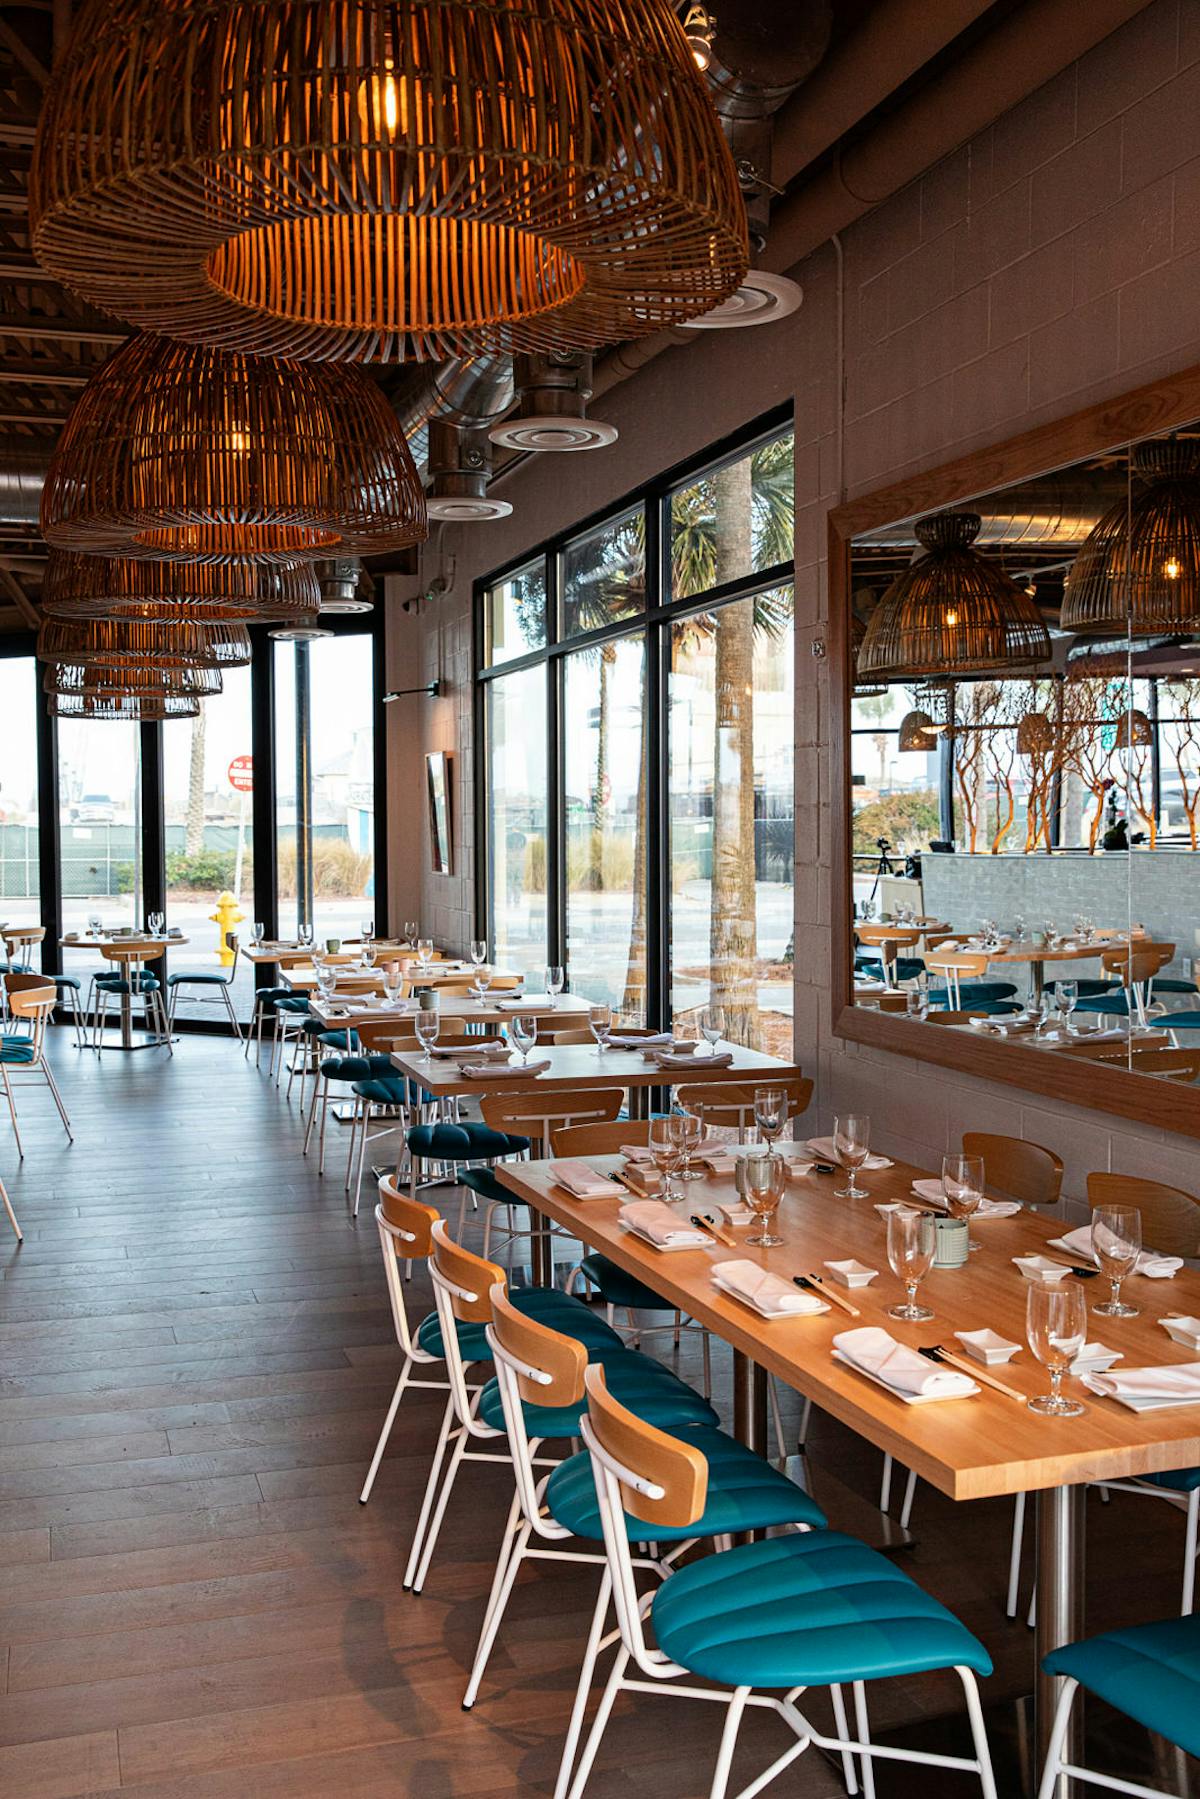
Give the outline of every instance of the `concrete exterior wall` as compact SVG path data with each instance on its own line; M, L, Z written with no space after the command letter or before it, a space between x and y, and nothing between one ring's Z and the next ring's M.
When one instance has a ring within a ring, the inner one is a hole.
M413 702L394 734L454 753L457 862L450 878L423 873L423 923L456 946L473 934L473 880L471 582L786 400L794 403L796 444L796 837L796 1054L817 1081L821 1118L840 1107L870 1110L882 1145L925 1162L980 1122L1047 1143L1064 1155L1075 1192L1089 1169L1114 1167L1200 1188L1196 1151L1188 1141L834 1039L830 1019L830 867L828 705L825 665L812 654L826 630L825 518L831 505L1200 361L1200 4L1195 0L1155 0L1126 27L846 233L841 258L829 243L792 271L806 291L800 312L769 330L712 334L659 358L594 408L622 432L612 451L526 463L502 486L516 512L504 524L447 531L427 549L423 579L445 578L449 592L412 619L393 613L392 671L448 683L447 698ZM398 820L392 861L429 868L424 812Z

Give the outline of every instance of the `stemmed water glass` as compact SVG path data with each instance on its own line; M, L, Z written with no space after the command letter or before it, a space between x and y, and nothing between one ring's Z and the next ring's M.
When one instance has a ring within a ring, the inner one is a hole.
M375 928L373 920L368 919L360 922L360 936L361 940L364 945L370 944L373 940L375 936Z
M782 1158L771 1152L751 1156L745 1159L744 1198L759 1222L758 1233L746 1236L745 1245L753 1247L774 1247L782 1244L784 1239L772 1231L771 1226L782 1197L786 1181L786 1165Z
M1056 1417L1077 1416L1085 1410L1084 1404L1061 1395L1061 1384L1064 1375L1086 1342L1086 1304L1081 1283L1069 1279L1053 1283L1031 1282L1027 1296L1027 1339L1034 1356L1049 1370L1051 1383L1050 1394L1034 1396L1027 1401L1028 1408L1038 1414Z
M486 1004L487 994L492 978L492 971L490 967L482 964L476 966L473 987L478 999L478 1003L482 1006Z
M310 923L303 923L298 926L297 935L298 944L302 947L310 947L314 937L314 926Z
M906 1016L913 1021L921 1022L926 1019L928 1012L928 1001L927 996L921 988L909 990L906 994Z
M102 916L94 913L87 916L87 932L95 938L101 934L102 926Z
M662 1197L668 1204L677 1198L672 1182L672 1174L678 1161L680 1150L671 1126L671 1120L668 1116L651 1119L648 1137L648 1146L653 1160L662 1180Z
M848 1180L845 1187L833 1189L835 1196L856 1199L868 1197L868 1189L858 1187L856 1175L869 1156L870 1122L868 1115L850 1115L836 1116L834 1126L834 1146L838 1161L847 1170Z
M514 1045L521 1054L524 1065L528 1064L530 1052L537 1042L538 1024L535 1016L518 1014L510 1020L510 1035Z
M1138 1316L1138 1309L1120 1301L1121 1282L1136 1269L1142 1242L1142 1220L1139 1208L1115 1205L1104 1205L1093 1209L1091 1233L1094 1259L1111 1284L1111 1294L1108 1301L1096 1305L1093 1309L1098 1314L1120 1318Z
M421 939L417 941L416 947L421 973L427 976L431 962L434 946L433 941L428 939Z
M487 945L486 940L472 940L470 947L470 959L475 968L480 969L487 960Z
M545 982L546 990L552 1002L557 1004L557 998L563 991L565 980L565 971L561 965L547 965L545 969Z
M785 1128L788 1117L788 1095L785 1088L772 1086L759 1086L754 1089L754 1115L756 1124L762 1137L772 1149Z
M935 1219L928 1213L899 1207L887 1215L887 1255L892 1272L905 1283L907 1296L905 1302L888 1308L888 1317L911 1322L925 1322L936 1316L931 1309L916 1303L917 1288L933 1263L936 1245Z
M409 920L404 923L404 940L405 944L411 947L415 944L416 936L420 924L414 920Z
M942 1162L942 1188L947 1210L951 1217L968 1222L978 1210L984 1196L984 1163L982 1157L963 1154L946 1154ZM978 1241L968 1236L968 1248L973 1252L981 1247Z
M327 1000L332 994L336 985L337 972L336 966L322 957L315 955L313 959L316 979L319 992L322 998Z
M165 927L165 914L160 911L154 911L147 914L147 922L150 933L154 936L162 935Z
M1015 941L1019 943L1024 941L1026 930L1026 919L1023 914L1014 915L1013 922L1013 931Z
M1065 1034L1069 1036L1074 1034L1072 1018L1079 995L1078 980L1060 980L1057 984L1058 1003L1060 1012L1063 1017Z
M612 1014L610 1006L602 1003L589 1006L588 1024L597 1045L597 1054L603 1054L607 1046L612 1026Z
M386 963L383 970L383 983L386 1001L389 1006L397 1005L404 980L403 972L398 961L393 960Z
M701 1012L700 1019L701 1034L708 1045L711 1053L716 1053L716 1049L722 1033L723 1015L720 1007L708 1006Z
M677 1108L670 1113L669 1120L674 1139L681 1153L681 1165L678 1171L678 1178L684 1182L702 1178L699 1170L691 1168L691 1159L693 1152L701 1143L704 1133L704 1123L701 1117L677 1104Z
M424 1007L417 1011L415 1022L415 1034L425 1052L424 1059L425 1063L433 1063L432 1050L438 1039L440 1028L440 1013L437 1007Z
M251 928L251 933L252 941L255 946L261 946L264 940L265 932L265 924L261 921L253 921Z

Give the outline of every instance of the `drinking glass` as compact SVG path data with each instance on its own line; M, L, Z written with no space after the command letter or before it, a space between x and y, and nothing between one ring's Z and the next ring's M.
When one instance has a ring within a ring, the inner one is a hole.
M91 914L87 916L87 929L89 933L94 936L100 936L102 927L102 919L100 914Z
M1028 1408L1038 1414L1059 1417L1077 1416L1085 1410L1084 1404L1061 1395L1062 1377L1086 1341L1086 1304L1081 1283L1070 1279L1054 1283L1030 1282L1027 1297L1027 1340L1034 1355L1050 1372L1051 1392L1029 1398Z
M714 1054L722 1033L723 1015L719 1007L708 1006L700 1014L700 1027L702 1036Z
M251 929L252 941L257 946L261 945L264 939L265 933L265 924L261 921L253 921Z
M487 944L485 940L473 940L470 945L470 959L476 968L481 967L487 960Z
M906 1016L915 1021L924 1021L928 1011L928 999L923 991L917 989L908 991L906 995Z
M1020 942L1024 940L1026 932L1026 920L1023 914L1014 915L1013 924L1013 928L1015 941Z
M546 990L554 1003L563 990L565 979L565 972L563 967L559 965L547 965L545 971L545 982Z
M785 1087L759 1086L754 1089L754 1117L760 1133L771 1149L782 1133L788 1120L788 1095Z
M887 1227L887 1255L892 1272L905 1283L907 1297L904 1303L888 1308L888 1316L911 1322L926 1322L936 1316L932 1310L916 1302L917 1289L933 1262L936 1245L935 1220L930 1214L901 1207L888 1214Z
M1077 980L1060 980L1057 984L1057 990L1060 1012L1063 1016L1065 1035L1074 1035L1072 1017L1079 995Z
M684 1109L676 1109L669 1114L669 1122L673 1137L681 1153L681 1164L676 1177L684 1182L702 1178L701 1172L691 1167L691 1158L694 1151L699 1146L704 1134L704 1123L701 1117Z
M314 928L311 923L299 924L297 935L299 945L306 948L312 944L314 936Z
M374 939L375 933L374 921L369 919L361 922L360 927L360 936L363 943L368 944Z
M431 963L434 946L433 940L421 939L416 944L417 953L422 973L427 974Z
M404 940L407 945L412 946L415 942L417 932L419 928L419 923L414 920L405 921L404 928Z
M375 966L378 953L373 942L364 940L361 946L360 955L361 966L365 969L370 969Z
M648 1138L648 1145L653 1160L662 1180L662 1197L668 1204L677 1198L672 1182L672 1174L678 1160L680 1151L671 1127L670 1117L659 1117L651 1120Z
M1135 1270L1142 1245L1142 1223L1140 1210L1134 1207L1106 1205L1095 1208L1092 1213L1092 1245L1095 1262L1112 1283L1110 1300L1093 1306L1096 1313L1110 1317L1125 1318L1138 1316L1138 1309L1120 1301L1121 1282Z
M490 967L480 964L476 969L474 980L474 988L481 1006L486 1004L487 993L492 977L492 971Z
M867 1115L840 1115L834 1119L834 1147L839 1162L847 1170L848 1180L845 1187L834 1189L835 1196L855 1199L868 1197L868 1190L857 1185L856 1175L869 1155L870 1121Z
M385 966L383 972L383 983L386 1000L389 1006L394 1006L398 1001L404 978L402 969L397 961L389 961Z
M1043 928L1047 948L1053 949L1057 944L1059 940L1059 934L1055 925L1048 921Z
M597 1045L597 1054L603 1054L607 1046L608 1037L612 1027L612 1018L611 1007L606 1004L597 1004L589 1007L588 1024Z
M755 1247L774 1247L782 1244L784 1239L772 1231L771 1227L782 1197L786 1181L786 1165L782 1158L770 1152L764 1154L753 1155L745 1159L745 1200L759 1222L758 1233L746 1236L745 1245Z
M969 1222L978 1209L984 1196L984 1162L980 1156L960 1154L946 1154L942 1162L942 1187L948 1213L953 1217ZM968 1248L973 1252L981 1247L978 1241L968 1236Z
M421 1008L416 1014L415 1025L415 1032L418 1040L425 1052L424 1059L426 1063L433 1063L432 1048L436 1044L440 1029L440 1011L435 1007Z
M516 1015L510 1021L510 1035L515 1046L521 1052L524 1064L528 1064L530 1052L536 1044L538 1032L537 1018L529 1015Z
M160 911L154 911L147 915L148 926L151 934L156 936L162 934L165 926L165 914Z

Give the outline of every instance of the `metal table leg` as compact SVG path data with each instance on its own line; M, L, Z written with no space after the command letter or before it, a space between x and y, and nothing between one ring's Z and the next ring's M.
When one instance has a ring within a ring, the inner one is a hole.
M532 1234L530 1241L530 1278L533 1286L549 1287L553 1284L552 1245L550 1234L550 1219L531 1205L528 1207Z
M120 994L120 1021L121 1047L127 1050L133 1048L132 1025L132 997L130 992L125 991ZM131 979L127 974L126 979L129 983Z
M743 1352L733 1349L733 1388L734 1434L737 1439L763 1456L767 1453L768 1433L767 1400L767 1379L765 1370Z
M1053 1650L1084 1635L1085 1486L1077 1485L1040 1490L1036 1496L1037 1567L1036 1572L1037 1612L1036 1622L1035 1741L1038 1773L1043 1765L1062 1682L1042 1672L1042 1658ZM1083 1695L1079 1695L1073 1708L1070 1730L1064 1748L1067 1758L1080 1765L1082 1758ZM1067 1792L1073 1783L1063 1782Z

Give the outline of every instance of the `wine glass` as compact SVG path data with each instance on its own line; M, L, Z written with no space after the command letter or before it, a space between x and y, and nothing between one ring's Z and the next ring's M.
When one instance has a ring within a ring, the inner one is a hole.
M668 1204L677 1198L672 1182L672 1175L679 1157L679 1146L672 1131L670 1117L659 1117L651 1120L648 1138L648 1146L653 1160L662 1180L662 1197Z
M404 923L404 942L411 947L416 942L416 935L419 928L419 921L409 920Z
M834 1124L834 1147L839 1163L849 1172L846 1187L834 1189L835 1196L856 1199L868 1197L868 1189L858 1187L856 1176L868 1157L870 1137L870 1121L868 1116L851 1114L836 1116Z
M1142 1244L1142 1223L1140 1210L1135 1207L1104 1205L1093 1209L1091 1231L1093 1255L1098 1266L1111 1282L1111 1295L1109 1300L1094 1307L1096 1313L1112 1317L1125 1318L1138 1316L1138 1309L1122 1302L1120 1298L1121 1281L1135 1271Z
M310 923L303 923L298 926L297 937L300 947L309 947L313 943L314 935L314 926Z
M563 990L565 979L565 972L563 967L559 965L547 965L545 969L545 984L547 992L554 1004Z
M708 1006L701 1012L700 1019L701 1034L709 1046L710 1052L715 1054L722 1033L723 1015L720 1007Z
M982 1157L963 1154L947 1154L942 1157L942 1187L948 1213L952 1217L969 1222L978 1209L984 1196L984 1163ZM968 1235L968 1248L973 1252L982 1246Z
M394 1006L398 1001L404 979L402 970L398 961L393 960L386 963L383 970L383 983L386 1001L389 1006Z
M612 1026L612 1014L610 1005L601 1003L589 1006L588 1024L597 1045L597 1053L602 1055L607 1047L608 1039Z
M440 1013L437 1007L423 1007L417 1012L415 1022L415 1032L418 1040L425 1052L424 1059L425 1063L433 1063L432 1048L436 1044L440 1029Z
M754 1089L754 1117L760 1133L767 1143L769 1148L773 1147L785 1128L788 1117L788 1096L786 1088L771 1086L761 1086Z
M431 964L434 946L432 939L419 939L416 945L417 953L422 974L427 975Z
M926 1020L928 1009L928 1001L925 992L919 988L909 990L906 994L906 1016L911 1020L919 1022Z
M328 999L335 989L337 977L337 969L335 965L323 957L314 955L313 961L318 990L323 999Z
M94 913L87 916L87 929L89 934L95 937L101 935L102 925L102 916Z
M700 1116L681 1107L678 1107L669 1114L669 1123L682 1158L678 1174L679 1180L688 1181L702 1178L700 1171L691 1167L691 1156L702 1140L704 1133L704 1122Z
M1060 980L1057 984L1059 1009L1064 1021L1065 1035L1074 1035L1072 1018L1079 995L1078 980Z
M375 929L373 920L368 919L360 922L360 938L364 945L371 943L375 935Z
M1077 1416L1085 1410L1083 1403L1064 1397L1061 1392L1062 1377L1086 1342L1086 1305L1081 1283L1068 1279L1053 1283L1031 1282L1027 1296L1027 1340L1034 1355L1050 1372L1051 1390L1049 1394L1034 1396L1027 1401L1028 1408L1038 1414L1059 1417Z
M1026 920L1025 916L1021 914L1016 914L1013 919L1013 929L1015 941L1019 943L1024 941L1026 931Z
M894 1274L905 1283L907 1296L905 1302L888 1308L888 1316L910 1322L928 1321L936 1315L932 1310L916 1302L917 1289L933 1262L936 1245L935 1219L928 1213L899 1207L887 1215L887 1251L889 1264Z
M252 943L256 946L261 946L264 940L265 932L265 925L263 921L253 921L251 928Z
M154 936L162 936L165 925L165 914L161 911L154 911L147 914L147 922L150 933Z
M535 1016L517 1014L510 1020L510 1035L515 1046L521 1052L524 1065L528 1064L530 1052L537 1042L538 1024Z
M371 969L376 965L378 953L373 941L363 940L360 951L360 962L363 969L367 970Z
M486 1004L487 994L492 978L492 971L490 967L485 965L477 965L475 973L473 987L478 999L478 1003L482 1006Z
M745 1245L755 1247L773 1247L781 1245L785 1239L773 1233L771 1227L782 1197L786 1181L786 1165L782 1158L771 1152L751 1156L745 1159L745 1200L759 1222L758 1233L746 1236Z

